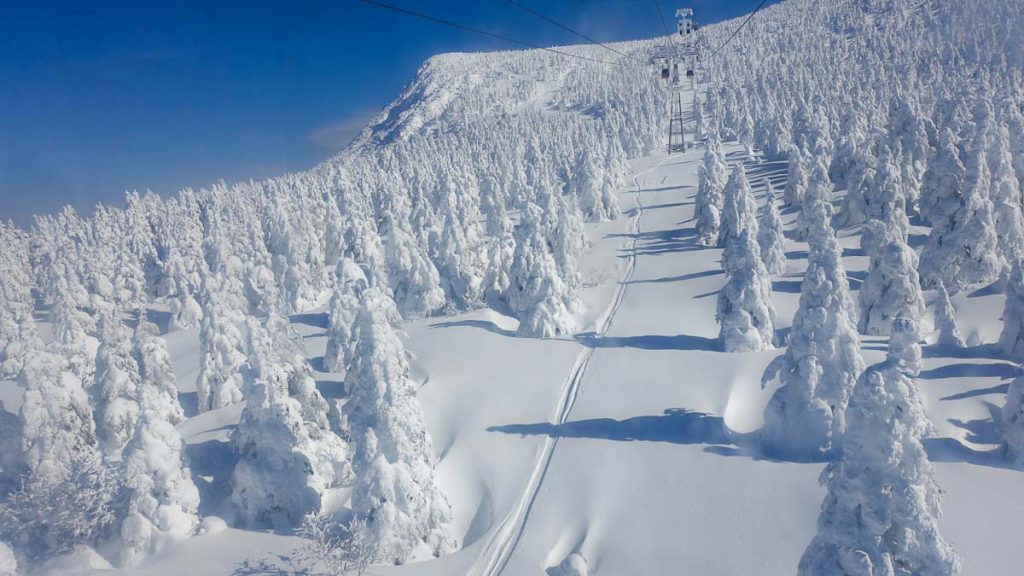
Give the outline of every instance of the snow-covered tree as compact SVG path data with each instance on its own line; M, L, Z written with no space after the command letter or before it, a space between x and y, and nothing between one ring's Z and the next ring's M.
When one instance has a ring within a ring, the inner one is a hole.
M570 306L578 306L575 291L565 284L559 274L557 265L549 250L541 223L542 215L539 207L531 203L524 208L523 219L517 234L516 247L512 264L509 304L520 320L519 334L523 336L548 337L571 332L575 323L570 311Z
M774 336L775 312L771 297L770 275L761 261L760 250L753 236L754 232L748 228L741 230L728 244L723 255L723 263L727 277L726 283L718 297L716 318L721 327L719 338L726 352L750 352L771 348Z
M993 220L1000 250L1004 261L1010 266L1024 258L1024 216L1022 216L1022 200L1021 185L1014 170L1013 158L1010 152L1010 140L1008 130L1001 126L993 138L994 142L989 153L996 161L992 173L990 197L993 203Z
M784 191L784 196L785 204L789 206L799 206L803 203L803 198L808 186L808 176L807 169L805 165L805 158L808 154L801 151L798 147L794 145L788 150L788 171L786 185Z
M858 295L860 315L858 328L861 334L886 336L894 318L922 318L925 308L917 271L917 257L915 252L897 236L887 244L878 247L872 256L868 273L861 287Z
M582 282L577 263L587 247L588 242L583 225L583 220L574 197L562 195L551 189L542 199L543 210L541 224L546 242L557 267L558 274L567 288L575 294L580 287ZM565 301L570 311L578 311L580 307L578 300L573 298Z
M920 269L922 284L926 287L933 287L940 278L948 288L959 290L971 285L987 283L997 279L1004 266L1000 253L993 216L993 204L989 197L990 179L986 161L981 157L974 179L957 211L934 226L922 251Z
M961 159L957 143L957 136L947 127L940 134L937 148L933 152L923 176L920 203L920 213L935 226L943 225L946 221L954 216L966 191L967 171Z
M516 248L515 230L514 225L505 208L503 199L489 196L483 199L485 211L486 261L482 284L482 288L485 298L507 300L507 295L511 282L511 270Z
M768 273L773 276L778 276L784 274L786 270L785 239L783 225L776 200L774 190L770 182L766 178L765 183L765 202L760 212L757 239L760 250L761 258Z
M11 224L0 221L0 270L4 270L0 277L0 378L15 377L22 368L27 348L36 337L35 325L32 316L33 309L32 286L28 236Z
M203 299L203 316L200 326L199 338L200 348L200 365L197 383L197 407L200 413L242 401L242 367L245 361L244 347L245 343L240 325L241 313L232 307L230 297L216 279L208 277L204 280Z
M1012 272L1006 284L1006 297L1003 312L1003 327L998 344L1004 354L1019 361L1024 359L1024 271L1019 261L1013 268Z
M90 328L95 329L96 325L92 318L75 305L73 296L69 289L55 288L51 312L54 339L49 345L50 349L64 357L70 370L83 382L92 381L95 370L96 353L99 342L89 334Z
M96 453L96 437L92 411L88 396L77 377L63 369L63 361L59 356L40 350L32 350L26 359L26 363L19 377L19 385L25 390L20 415L22 423L22 449L25 464L30 473L54 480L66 474L72 461L81 458L92 458Z
M964 347L964 340L957 326L956 311L952 303L943 283L939 280L936 286L936 296L934 302L935 308L934 315L935 327L939 330L938 343L945 346Z
M349 363L353 352L352 329L359 306L359 295L368 287L368 282L362 269L351 259L343 258L338 264L335 283L335 289L330 306L330 324L327 331L327 340L324 358L324 369L333 372L340 372L345 370Z
M808 213L818 215L808 228L809 256L801 291L799 307L794 317L785 354L775 359L765 372L762 385L778 377L782 384L773 395L765 409L761 440L769 451L799 458L817 458L836 449L843 430L843 415L851 391L864 366L854 316L854 306L841 256L841 248L829 223L827 211L821 209ZM814 204L816 195L810 191L803 207Z
M117 466L103 460L94 449L70 454L60 469L38 470L26 476L17 489L0 502L0 537L13 545L34 565L38 565L53 557L70 553L80 546L97 546L116 526L122 489L122 474Z
M913 365L921 357L913 327L893 325L892 333L904 346L891 347L887 360L864 371L854 389L846 411L847 424L841 459L827 465L821 477L827 491L818 520L818 532L801 559L798 570L800 575L845 576L855 574L923 574L950 575L960 572L961 563L953 548L940 535L938 525L941 491L935 482L933 469L921 441L932 430L916 390ZM894 322L914 323L902 317Z
M142 379L138 363L132 353L130 334L116 314L111 313L101 316L98 329L100 344L97 350L95 378L88 390L92 402L97 436L104 453L108 455L118 455L132 436L141 410Z
M716 139L709 139L702 163L698 171L698 189L695 201L695 212L697 236L697 243L703 246L713 246L718 244L724 199L723 194L728 178L726 165L723 158L720 145Z
M750 184L746 176L742 163L736 163L724 189L724 197L720 232L718 240L719 246L725 247L744 230L751 230L751 237L756 241L758 230L757 207Z
M797 218L796 227L797 238L803 241L807 241L815 226L819 226L823 217L827 226L831 227L830 221L833 213L833 208L831 203L833 192L833 188L827 173L827 169L823 163L817 162L814 166L801 202L801 207Z
M253 317L246 322L249 339L249 361L244 370L245 376L244 392L246 404L237 428L232 434L232 443L239 458L231 478L231 500L241 524L248 526L268 526L280 528L300 525L306 514L320 511L322 491L334 480L320 475L315 465L317 445L309 436L304 422L302 405L289 394L289 366L277 359L272 335Z
M142 410L154 411L164 420L175 426L184 420L184 414L178 397L177 382L170 356L164 341L159 335L156 325L149 321L143 311L139 316L133 337L133 356L138 366L141 379L139 398Z
M620 209L614 184L614 179L600 163L604 158L599 158L588 148L584 148L579 156L574 173L574 184L581 211L585 219L590 222L598 222L616 219L620 213Z
M169 542L193 535L198 525L199 492L192 480L185 453L185 443L165 414L154 410L143 410L133 435L122 456L127 494L127 514L120 527L122 546L122 563L127 566L135 565L142 558L161 552Z
M907 203L905 185L900 174L898 150L894 151L887 146L883 146L875 167L873 178L864 191L864 214L866 219L880 222L889 230L889 235L902 239L906 239L909 229L909 221L906 207ZM875 251L869 235L861 238L861 246L869 255Z
M451 514L450 505L433 475L434 456L409 371L404 345L391 325L387 309L391 305L387 296L372 288L363 293L363 303L357 319L357 348L348 378L349 399L343 409L355 449L353 464L356 482L352 495L352 507L357 517L365 520L378 557L403 563L419 551L437 555L454 550L455 542L450 530Z
M481 285L484 262L482 253L483 241L479 222L481 218L476 193L466 186L458 191L454 182L446 182L442 190L442 196L439 207L442 214L442 222L437 239L436 252L433 256L448 303L458 309L468 309L478 305L481 298Z
M382 232L387 260L390 286L393 291L396 303L404 318L413 318L425 316L441 308L445 301L444 291L441 287L439 274L435 266L424 254L405 228L404 220L388 216Z

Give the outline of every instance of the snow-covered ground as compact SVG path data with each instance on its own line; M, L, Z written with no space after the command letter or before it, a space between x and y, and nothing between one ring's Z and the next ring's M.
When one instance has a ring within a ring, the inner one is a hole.
M701 148L683 154L640 158L633 163L635 186L620 193L625 215L617 221L587 227L592 246L585 260L587 327L573 338L533 339L515 337L516 320L487 310L414 322L407 328L422 404L439 461L438 476L450 497L463 549L439 560L373 569L379 574L542 574L576 551L586 559L591 574L663 574L685 572L703 574L791 574L813 534L823 492L816 480L824 464L780 462L761 457L744 436L760 427L762 411L773 389L760 389L761 373L779 350L745 354L720 353L713 305L724 280L719 266L720 250L694 245L693 205ZM1020 472L1007 469L998 455L999 413L1008 380L1017 374L1017 366L999 358L989 345L997 338L1003 295L975 293L954 298L964 335L978 344L958 351L926 346L926 365L918 382L938 436L926 442L945 493L941 529L966 560L966 574L1007 575L1019 573L1012 547L1024 534L1013 518L1024 516ZM135 574L261 574L260 561L287 570L285 557L298 541L291 535L230 529L190 539L130 571ZM188 443L193 472L200 477L206 515L220 513L215 504L231 470L228 436L242 409L238 405L193 417L178 427ZM788 242L788 272L772 286L782 335L797 305L807 246ZM167 334L186 410L193 392L197 360L196 331ZM326 314L315 311L291 318L303 335L315 368L323 351ZM867 264L851 234L845 234L846 263L852 288L857 289ZM785 163L767 162L747 166L759 198L764 177L783 184ZM869 363L882 359L885 339L864 338L863 351ZM341 387L335 374L317 373L318 383L325 397L336 397ZM6 385L3 390L7 410L17 410L16 394ZM51 570L53 574L89 572L79 562L75 571ZM728 148L730 159L741 158L739 148Z
M585 225L590 245L581 262L584 307L571 337L519 338L517 318L489 309L411 321L404 326L418 393L437 464L437 480L451 503L458 550L440 558L372 568L374 575L561 575L557 567L573 554L593 574L791 575L817 530L816 521L825 491L817 480L826 463L781 461L762 454L753 439L777 382L761 387L762 374L783 348L751 353L724 353L718 339L716 300L726 280L720 265L722 249L698 246L694 209L703 144L683 154L634 157L625 187L618 191L623 216L611 222ZM1024 538L1021 470L1011 469L1000 450L1003 406L1009 381L1020 374L1018 364L996 351L1005 296L991 287L960 291L953 298L966 348L943 347L929 334L917 387L936 434L924 441L943 493L940 531L964 559L964 574L1002 576L1022 573L1012 545ZM643 122L659 123L663 94L644 71L613 72L529 52L440 56L430 61L398 100L382 112L349 150L294 181L301 187L318 171L328 174L349 162L421 136L462 129L488 138L493 124L559 129L620 131L639 147L656 139ZM301 541L291 533L234 528L209 518L233 519L229 482L238 458L229 440L245 406L239 403L199 414L196 384L200 362L199 329L167 331L168 312L157 307L150 314L163 328L187 418L177 428L188 445L189 466L201 496L199 515L207 518L200 535L179 542L123 572L152 576L293 573L299 569L289 555ZM291 316L324 398L344 400L343 374L323 372L329 314L324 305ZM797 307L809 247L787 235L787 272L772 282L777 342L784 342ZM724 147L729 164L743 162L759 204L763 201L766 179L783 191L789 168L785 160L760 161L746 156L741 145L731 141ZM58 558L37 571L41 574L89 574L115 570L103 557L116 558L116 551L101 549ZM856 293L867 276L868 258L860 247L860 228L838 229L849 286ZM884 359L888 338L863 336L861 349L868 366ZM7 412L18 413L23 391L11 381L0 382L0 401ZM349 504L349 487L325 493L324 508L344 512ZM919 252L930 230L915 220L907 243ZM46 313L37 313L42 340L53 340ZM782 211L788 233L793 231L797 214L793 208ZM654 42L623 43L623 49L644 51ZM518 148L519 164L528 164L534 149ZM904 2L913 16L931 5ZM579 53L602 56L597 47L574 47ZM833 34L819 29L801 42ZM925 292L930 316L935 292ZM732 73L745 61L734 57ZM764 17L789 14L780 8Z

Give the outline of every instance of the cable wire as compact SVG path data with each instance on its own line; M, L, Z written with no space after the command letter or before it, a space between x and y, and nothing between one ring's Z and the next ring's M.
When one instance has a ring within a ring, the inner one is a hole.
M662 9L659 0L654 0L654 3L665 33L674 43L674 39L672 39L672 34L669 28Z
M708 59L715 58L724 48L750 21L766 4L767 0L761 0L757 7L753 10L741 24L740 26L736 28L723 44L722 44L709 55Z
M542 50L560 55L608 65L623 65L622 63L603 60L570 53L520 40L499 34L475 28L433 16L375 0L358 0L364 3L399 13L415 17L461 30L536 49Z
M545 21L571 33L578 37L612 52L625 58L632 58L646 65L646 62L635 57L624 53L573 29L515 0L506 0L504 1L527 12Z

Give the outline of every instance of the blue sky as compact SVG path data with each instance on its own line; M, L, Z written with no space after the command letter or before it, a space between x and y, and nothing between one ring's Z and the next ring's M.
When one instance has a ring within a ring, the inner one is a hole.
M341 149L372 115L398 94L424 59L438 52L504 49L516 46L368 6L357 0L155 0L49 1L0 0L0 218L27 224L32 214L51 212L68 203L86 212L98 201L120 204L125 189L137 189L169 194L185 186L204 186L219 179L262 178L310 167ZM527 5L598 40L611 41L656 36L662 31L653 0L518 0ZM500 0L386 0L394 4L542 45L579 43L575 37ZM756 0L699 0L680 5L661 0L670 24L675 7L692 6L699 22L707 23L750 12Z

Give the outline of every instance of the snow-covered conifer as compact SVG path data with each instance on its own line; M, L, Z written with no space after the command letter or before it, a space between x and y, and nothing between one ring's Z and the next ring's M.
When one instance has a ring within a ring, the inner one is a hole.
M480 216L475 193L467 190L456 190L454 182L446 182L442 192L440 209L442 213L442 224L439 231L434 259L449 305L462 309L471 308L479 304L481 296L481 285L484 262L482 250L483 242L479 222Z
M599 165L600 159L588 148L584 148L578 159L574 175L576 191L580 208L584 218L589 222L597 222L615 219L620 213L618 200L615 194L614 180L604 167Z
M160 418L174 425L184 420L184 415L178 398L177 383L170 356L163 340L159 335L157 327L141 313L133 337L133 354L139 369L141 380L139 397L142 409L156 412Z
M98 324L100 344L96 354L94 381L88 389L91 398L96 425L96 433L105 455L118 455L132 436L141 410L141 389L142 379L138 363L132 353L130 333L115 313L104 313Z
M387 216L382 235L388 264L389 284L393 291L396 304L403 317L412 318L425 316L442 307L445 301L444 291L441 287L439 274L436 267L425 255L405 228L404 219Z
M833 210L831 202L833 190L831 182L828 177L824 164L817 162L814 166L802 200L800 211L798 215L796 229L797 237L802 241L808 241L813 229L820 226L823 220L830 229Z
M765 202L760 213L757 239L761 254L761 258L768 273L773 276L778 276L784 274L786 270L785 239L784 230L773 188L769 180L765 180Z
M758 233L757 209L752 190L742 163L737 163L734 167L724 190L724 197L720 232L718 240L719 246L725 247L734 238L738 237L743 230L750 230L752 238L756 240Z
M362 269L351 259L343 258L338 264L335 283L335 289L330 306L330 324L327 331L327 340L324 358L324 369L333 372L342 372L348 367L353 351L352 330L359 305L359 295L368 287L368 282Z
M886 228L890 237L906 238L909 230L909 221L906 211L906 199L903 180L900 175L898 164L899 152L892 150L884 144L875 167L873 179L864 191L864 214L866 219L881 222ZM875 252L868 235L861 238L861 247L869 254Z
M96 352L98 344L97 340L88 334L90 327L95 329L95 324L90 316L77 307L70 291L61 287L54 287L54 297L51 309L54 340L49 346L65 358L69 369L84 383L92 380L95 369ZM66 286L62 281L57 284Z
M582 282L577 263L587 247L587 238L584 230L582 217L574 197L562 195L553 189L544 196L542 223L547 245L556 264L559 277L569 290L575 293L579 289ZM574 299L564 301L571 312L578 310L579 301Z
M993 218L1000 250L1004 260L1009 266L1024 259L1024 216L1022 216L1022 202L1021 185L1015 173L1010 148L1009 134L1005 126L1001 126L994 135L992 148L989 155L997 161L992 173L990 197L994 205Z
M319 511L322 493L333 479L321 477L314 464L316 445L307 432L300 403L289 395L289 370L287 364L278 360L274 347L274 339L255 318L250 317L246 323L250 342L244 389L246 404L237 428L232 434L232 443L239 458L231 477L231 501L242 525L279 527L298 526L306 514Z
M843 430L843 414L851 391L864 366L854 316L854 307L841 257L841 250L824 209L807 213L818 215L808 228L809 254L807 267L802 285L799 307L794 317L785 354L775 359L766 371L763 383L779 377L782 385L773 395L765 409L761 440L769 451L799 458L815 458L834 451ZM804 206L816 203L813 185Z
M22 426L22 447L25 465L32 474L54 480L62 478L70 468L72 461L82 457L97 458L95 426L88 396L77 377L63 369L62 358L52 353L40 350L32 350L26 358L26 364L19 376L19 385L24 388L24 401L20 411Z
M1003 328L999 340L999 348L1009 357L1019 361L1024 361L1024 271L1019 261L1014 266L1006 284L1006 298L1002 316L1003 322Z
M726 165L722 157L720 145L716 139L712 138L708 140L708 145L698 172L698 189L695 201L695 212L697 236L697 243L703 246L712 246L717 245L720 231L723 202L723 192L728 178Z
M509 295L509 304L520 320L519 334L524 336L547 337L572 332L574 321L570 313L570 305L578 301L574 290L565 284L560 276L554 257L550 253L542 226L542 212L535 204L530 203L523 209L523 219L518 231L511 272L512 280Z
M936 297L934 301L935 307L934 315L935 327L939 330L938 343L945 346L961 347L964 346L964 340L958 328L956 318L956 311L946 290L943 282L939 280L936 286Z
M951 575L959 572L961 565L959 558L948 542L941 537L938 526L941 491L935 482L933 469L921 442L932 429L917 393L914 377L915 350L918 363L921 351L913 336L916 332L907 319L898 318L905 326L893 326L892 333L902 346L892 347L886 361L865 371L856 384L846 410L846 431L841 459L828 464L822 476L827 492L818 520L818 532L801 559L798 570L799 575L844 576L854 574L922 574Z
M193 535L198 525L199 492L192 480L185 452L185 444L178 432L162 413L152 410L144 410L122 457L127 491L127 515L122 522L120 532L123 546L122 563L127 566L135 565L144 557L159 553L171 541Z
M801 206L808 184L808 175L804 162L808 154L802 151L795 145L788 150L788 172L784 195L785 204L789 206Z
M936 224L930 233L921 255L920 273L924 287L933 287L940 278L947 287L959 290L971 285L993 282L1003 269L993 217L993 205L989 198L990 180L987 163L981 158L973 181L957 211L947 219Z
M433 474L434 456L410 375L404 345L392 327L387 313L388 297L372 287L363 293L363 303L357 319L357 348L348 378L349 399L343 409L355 448L353 466L356 482L352 495L352 507L357 517L365 520L380 558L402 563L419 551L437 555L453 550L455 542L450 532L451 508Z
M858 328L861 334L887 336L894 318L921 318L924 313L924 304L917 271L917 255L899 236L895 236L890 242L877 248L871 259L867 276L862 285L858 295L860 315Z
M957 211L961 200L966 191L967 171L961 159L957 144L957 136L948 128L941 132L938 143L938 148L933 151L923 176L920 203L920 212L934 227L943 226L947 220L953 217Z
M753 231L748 228L741 230L728 244L723 255L723 263L727 277L726 283L718 297L716 318L721 327L719 338L726 352L752 352L772 347L775 316L771 295L770 275L761 261L760 250L753 236Z
M483 199L485 210L485 229L487 241L486 248L486 262L482 285L485 298L502 298L507 299L507 294L511 281L511 271L516 245L514 225L505 208L503 199L490 196Z
M35 324L32 317L33 307L31 269L29 258L28 237L11 224L0 221L0 270L4 270L0 277L0 377L15 377L21 369L29 347L36 338Z
M230 306L230 296L224 293L219 282L211 276L204 279L203 300L203 316L200 326L199 340L200 344L200 367L197 382L197 406L200 413L242 401L242 381L241 368L245 361L244 347L245 343L240 327L241 313Z

